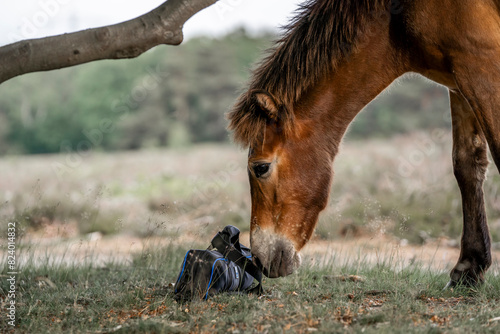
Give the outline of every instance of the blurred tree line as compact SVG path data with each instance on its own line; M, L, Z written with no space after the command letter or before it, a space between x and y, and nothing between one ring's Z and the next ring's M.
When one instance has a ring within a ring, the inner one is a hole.
M25 154L62 152L70 150L124 150L151 147L181 146L201 142L224 142L229 141L224 114L232 105L248 78L252 66L272 43L272 35L250 36L242 29L220 38L198 38L189 40L179 47L157 47L135 60L103 61L52 72L30 74L8 81L0 86L0 154ZM449 126L448 98L443 88L427 83L421 78L411 78L393 86L390 94L385 93L370 105L357 118L349 132L351 138L386 136L421 129Z

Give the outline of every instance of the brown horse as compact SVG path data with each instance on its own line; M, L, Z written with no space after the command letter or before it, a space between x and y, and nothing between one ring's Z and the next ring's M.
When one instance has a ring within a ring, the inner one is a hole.
M488 163L487 144L496 164L500 168L500 113L496 110L500 105L500 0L317 0L306 2L281 39L254 72L248 90L244 93L228 116L235 141L249 148L248 170L252 197L251 240L252 250L269 277L285 276L293 272L300 264L299 252L312 236L319 214L327 204L333 172L332 165L347 127L362 108L397 78L407 72L419 73L449 88L453 128L453 165L463 202L463 232L460 258L451 273L451 283L477 284L483 281L485 272L491 264L490 240L485 211L482 188Z

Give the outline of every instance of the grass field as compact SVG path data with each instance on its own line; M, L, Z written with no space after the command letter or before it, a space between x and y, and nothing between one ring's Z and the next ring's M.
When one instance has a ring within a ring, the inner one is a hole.
M110 263L96 268L90 258L87 263L74 266L53 266L25 264L18 287L18 331L26 333L141 333L183 333L216 332L221 333L342 332L394 332L398 333L429 332L498 332L500 325L497 318L500 314L500 280L495 269L488 277L488 283L477 290L441 291L449 277L429 272L418 263L396 272L398 258L387 258L373 266L359 261L356 266L346 266L332 258L327 266L302 267L298 273L286 278L264 281L265 295L260 297L243 295L218 295L208 300L179 304L174 301L169 283L174 282L183 258L184 249L169 246L160 248L150 245L127 265ZM2 321L2 332L8 332L7 325ZM1 288L6 289L5 279L1 281Z
M8 287L6 271L7 222L17 222L17 260L20 267L17 284L17 331L25 333L110 332L126 333L143 332L283 332L498 332L500 287L497 258L488 274L487 283L477 290L441 291L447 281L449 266L437 268L429 264L445 260L452 266L456 256L442 255L442 243L456 254L461 230L461 206L459 194L451 169L451 136L448 132L434 131L386 140L347 142L335 163L335 175L330 204L322 215L302 268L298 273L286 278L265 281L266 295L260 298L253 296L219 295L208 301L181 305L173 301L170 283L174 282L186 249L206 246L216 231L231 223L248 232L250 200L246 170L246 153L231 147L206 145L186 149L131 152L110 154L99 153L18 157L4 157L0 162L0 185L1 255L0 295L2 301L1 332L10 330L4 319ZM492 165L485 189L491 231L496 249L500 238L500 204L498 197L500 178ZM385 252L372 244L373 239L391 247L426 247L429 256L405 258L395 253ZM334 244L350 250L357 239L362 245L354 251L342 254Z

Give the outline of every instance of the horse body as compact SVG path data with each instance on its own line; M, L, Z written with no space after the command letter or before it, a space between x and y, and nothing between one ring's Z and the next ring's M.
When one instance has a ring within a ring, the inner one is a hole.
M454 172L462 195L464 223L460 258L451 273L451 283L462 281L473 284L484 281L483 274L491 264L490 241L485 212L482 187L488 163L487 150L488 144L496 164L500 165L500 118L495 109L500 103L500 87L495 84L500 77L500 69L496 64L500 51L500 27L499 2L484 0L443 1L431 0L395 1L375 0L315 0L306 4L281 41L257 69L247 92L243 94L229 116L236 141L250 148L248 168L252 199L251 237L252 251L269 277L287 276L300 265L299 251L309 240L314 230L319 214L327 204L333 174L332 165L344 133L353 119L364 107L397 78L407 72L419 73L449 88L453 128L453 160Z

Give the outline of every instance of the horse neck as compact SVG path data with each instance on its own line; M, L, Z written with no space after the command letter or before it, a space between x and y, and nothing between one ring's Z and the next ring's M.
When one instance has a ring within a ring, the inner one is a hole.
M323 140L327 139L333 159L338 151L339 144L349 125L358 113L397 78L406 72L404 56L398 53L391 43L388 31L373 32L359 44L358 47L340 63L336 69L308 91L295 107L299 119L307 119L309 124L312 118L314 124L315 132Z

